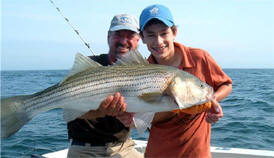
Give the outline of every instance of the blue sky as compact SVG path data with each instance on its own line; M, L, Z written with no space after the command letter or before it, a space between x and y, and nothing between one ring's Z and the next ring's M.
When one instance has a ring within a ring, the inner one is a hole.
M205 49L212 55L222 68L274 68L274 1L270 0L164 0L140 0L136 1L124 0L83 0L79 1L71 0L55 0L56 4L88 43L96 54L107 53L108 49L107 40L107 33L112 17L116 14L127 13L132 14L139 18L140 13L146 6L157 3L165 5L172 11L178 31L177 41L188 46ZM29 70L52 69L70 69L73 63L76 52L80 52L86 55L92 55L57 11L48 0L3 0L1 3L1 70ZM147 57L149 53L146 48L141 42L139 47L142 54Z

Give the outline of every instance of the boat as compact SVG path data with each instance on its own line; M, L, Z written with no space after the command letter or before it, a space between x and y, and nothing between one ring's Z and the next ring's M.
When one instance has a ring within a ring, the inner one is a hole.
M274 158L274 151L266 150L261 150L247 149L239 148L219 147L215 147L211 146L210 149L211 149L212 157L215 158ZM31 156L34 158L66 158L68 150L69 149L65 149L58 151L45 154L44 154L41 156ZM135 144L135 149L143 153L145 152L146 144L147 146L147 141L139 140L134 140Z

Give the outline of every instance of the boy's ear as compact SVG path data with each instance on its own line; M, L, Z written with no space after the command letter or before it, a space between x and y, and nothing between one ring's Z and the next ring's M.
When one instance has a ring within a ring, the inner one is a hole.
M142 40L142 41L145 45L146 43L144 39L143 33L141 32L140 31L140 36Z
M172 29L174 37L178 36L177 35L177 27L175 27Z

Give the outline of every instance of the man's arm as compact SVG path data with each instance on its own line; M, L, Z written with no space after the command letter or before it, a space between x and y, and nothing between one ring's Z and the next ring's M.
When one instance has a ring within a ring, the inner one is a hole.
M218 88L216 92L215 91L214 95L217 101L220 101L227 97L231 92L232 90L232 84L230 83L228 84L224 84Z
M219 101L223 100L226 97L231 93L232 89L232 84L230 83L228 84L224 84L218 88L214 94L214 96L212 100L211 99L212 103L211 109L207 111L207 116L206 121L209 123L215 123L220 120L223 116L223 112L220 103L219 105Z
M136 128L134 122L133 124L133 119L134 113L129 112L125 112L121 114L116 116L117 119L124 124L125 127Z

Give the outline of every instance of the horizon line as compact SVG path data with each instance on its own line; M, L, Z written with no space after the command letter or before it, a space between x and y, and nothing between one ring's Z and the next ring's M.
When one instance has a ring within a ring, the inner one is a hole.
M3 69L5 70L0 69L0 71L68 71L71 69ZM274 69L274 68L221 68L224 69Z

